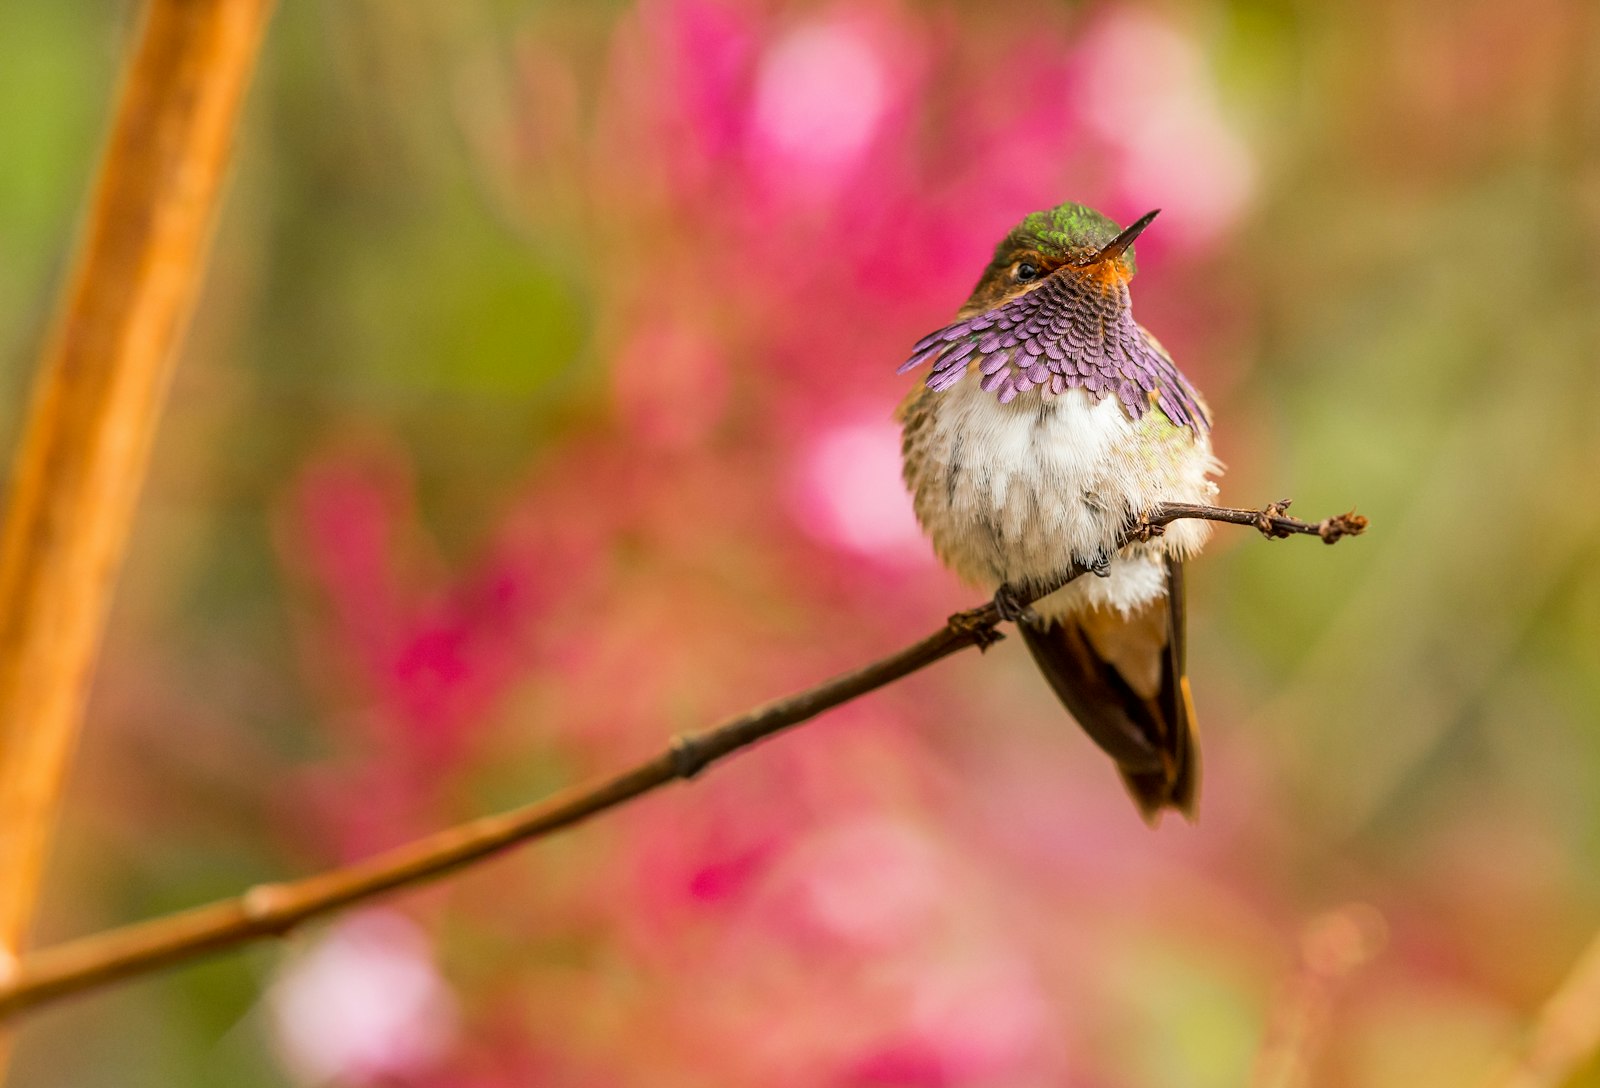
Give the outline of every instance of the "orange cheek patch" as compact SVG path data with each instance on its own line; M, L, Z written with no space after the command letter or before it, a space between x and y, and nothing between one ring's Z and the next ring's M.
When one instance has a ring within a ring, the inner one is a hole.
M1114 291L1131 281L1132 273L1124 261L1119 257L1115 259L1100 262L1086 269L1089 278L1106 291Z
M1132 279L1132 273L1120 258L1087 266L1079 266L1072 269L1078 279L1087 285L1091 285L1103 294L1116 294Z

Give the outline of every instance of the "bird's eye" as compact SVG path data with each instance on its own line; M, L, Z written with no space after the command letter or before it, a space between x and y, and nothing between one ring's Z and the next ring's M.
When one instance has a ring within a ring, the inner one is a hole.
M1024 262L1018 265L1014 273L1015 280L1020 283L1030 282L1038 278L1041 270L1035 265L1029 262Z

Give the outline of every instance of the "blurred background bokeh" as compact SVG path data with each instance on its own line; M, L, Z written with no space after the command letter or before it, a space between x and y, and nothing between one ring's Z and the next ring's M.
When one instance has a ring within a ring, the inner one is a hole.
M283 0L252 92L207 284L182 355L60 830L37 940L72 936L339 863L653 753L666 738L869 659L976 600L931 561L898 483L896 364L962 300L997 237L1024 212L1074 198L1122 219L1164 208L1140 247L1136 309L1210 398L1231 503L1292 497L1308 517L1359 507L1374 531L1336 548L1223 531L1191 574L1192 672L1207 757L1200 823L1143 827L1103 758L1065 719L1015 641L941 664L714 771L531 850L266 946L77 1001L31 1020L13 1081L20 1086L701 1086L1236 1086L1276 1060L1330 1086L1472 1085L1513 1045L1600 925L1600 16L1591 0L991 4L686 0L322 4ZM137 11L128 1L0 4L0 432L9 450Z

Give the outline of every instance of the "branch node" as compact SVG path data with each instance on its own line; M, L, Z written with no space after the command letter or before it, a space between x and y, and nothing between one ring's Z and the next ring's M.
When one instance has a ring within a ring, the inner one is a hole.
M674 775L677 779L690 780L699 775L710 764L711 758L695 735L679 734L672 737L669 747Z
M1317 534L1325 544L1334 544L1345 535L1354 536L1359 535L1367 528L1368 519L1352 510L1344 514L1332 516L1318 523L1316 527Z
M1283 539L1292 535L1292 530L1279 523L1280 519L1286 518L1288 509L1293 501L1287 498L1269 504L1260 511L1254 524L1266 539Z
M261 884L250 888L240 897L239 904L241 914L257 930L268 932L283 932L287 927L283 922L277 921L283 898L281 886L276 884Z
M1153 539L1165 535L1166 525L1151 521L1149 512L1145 511L1132 518L1126 527L1124 533L1125 539L1130 542L1146 543Z
M988 608L978 608L952 614L947 620L947 626L952 632L969 640L982 652L1003 639L1005 635L996 629L996 621Z

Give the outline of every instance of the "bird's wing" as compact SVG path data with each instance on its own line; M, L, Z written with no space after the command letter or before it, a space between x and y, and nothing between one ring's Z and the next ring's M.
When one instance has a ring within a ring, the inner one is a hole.
M1168 558L1168 595L1125 617L1112 610L1096 610L1046 626L1020 625L1027 645L1054 692L1092 739L1115 760L1125 783L1144 817L1153 824L1169 806L1193 818L1200 771L1195 717L1186 672L1186 644L1182 563Z

